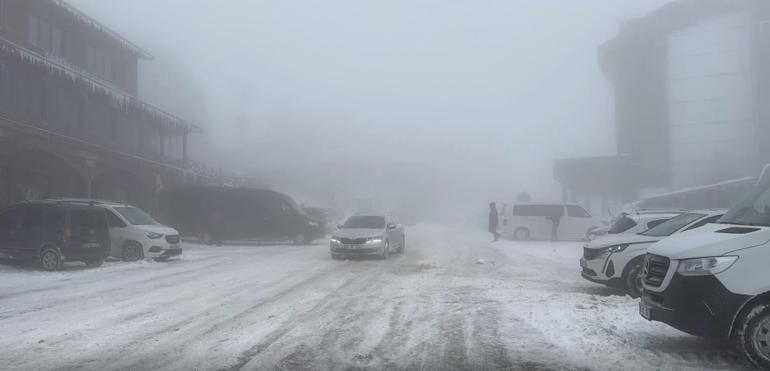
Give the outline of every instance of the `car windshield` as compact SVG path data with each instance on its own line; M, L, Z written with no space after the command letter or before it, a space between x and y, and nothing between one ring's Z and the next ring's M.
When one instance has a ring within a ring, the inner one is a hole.
M135 225L155 225L160 224L156 221L149 215L140 209L133 207L115 207L114 209L126 219L130 224Z
M610 234L618 234L623 233L627 231L637 225L637 223L633 219L629 217L624 215L615 221L610 228L607 233Z
M695 213L685 213L662 223L639 234L641 235L655 237L662 237L669 236L695 221L707 216L705 214Z
M721 218L720 223L727 224L754 226L770 226L770 187L760 187L756 188L746 197Z
M352 229L361 228L380 229L385 227L385 217L381 216L352 216L343 224L342 228L354 228Z

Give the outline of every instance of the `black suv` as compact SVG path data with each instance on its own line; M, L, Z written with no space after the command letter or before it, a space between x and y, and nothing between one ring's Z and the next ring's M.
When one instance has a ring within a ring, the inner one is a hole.
M108 255L110 250L110 242L107 215L103 209L87 204L72 204L44 201L39 202L22 202L0 210L0 254L7 255L19 260L38 262L40 268L47 271L54 271L60 269L64 261L83 261L89 266L100 266Z

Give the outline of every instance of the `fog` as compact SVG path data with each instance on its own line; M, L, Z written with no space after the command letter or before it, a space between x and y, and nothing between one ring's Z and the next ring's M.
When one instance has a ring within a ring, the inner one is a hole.
M558 158L615 154L612 88L598 67L597 47L617 33L618 21L644 13L663 4L664 0L518 1L464 1L414 0L369 1L339 0L330 1L74 0L69 1L152 53L156 60L141 62L140 96L200 125L205 133L193 142L191 152L199 160L255 177L268 186L291 194L300 203L350 208L356 199L373 197L393 209L444 209L439 206L476 205L482 211L489 200L512 200L518 192L527 191L537 200L561 199L560 187L553 179L553 160Z

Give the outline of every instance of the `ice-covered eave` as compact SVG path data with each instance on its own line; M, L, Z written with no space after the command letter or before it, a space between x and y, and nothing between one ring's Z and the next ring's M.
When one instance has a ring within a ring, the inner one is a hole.
M97 31L105 34L117 42L137 56L144 59L152 59L154 58L150 53L138 46L92 17L86 14L63 0L49 0L54 4L61 7L80 22L96 30Z
M128 93L111 83L87 72L80 68L66 61L52 58L30 49L23 47L4 38L0 37L0 52L14 55L25 62L40 66L71 80L85 85L93 91L98 91L105 94L112 99L114 103L122 107L136 107L153 118L174 129L179 129L191 132L202 132L199 127L185 120L163 110Z

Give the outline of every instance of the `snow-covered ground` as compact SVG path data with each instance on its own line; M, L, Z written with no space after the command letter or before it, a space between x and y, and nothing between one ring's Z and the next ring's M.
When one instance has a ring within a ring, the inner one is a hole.
M387 261L332 261L325 242L310 246L241 246L207 247L187 243L183 257L167 263L148 262L134 263L110 262L95 270L72 264L63 272L45 273L5 262L0 267L0 368L11 370L51 369L124 370L165 369L179 370L334 369L531 369L662 370L749 369L748 365L726 344L688 336L659 323L649 323L637 315L637 301L580 279L578 261L582 252L581 243L541 243L489 242L489 235L470 228L422 225L408 229L408 251Z

